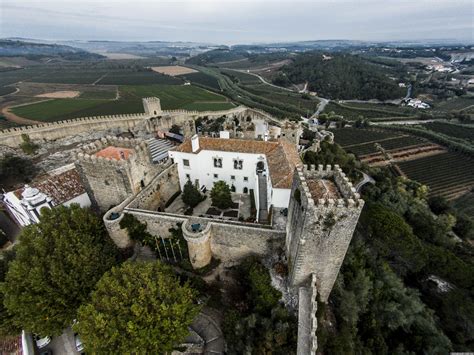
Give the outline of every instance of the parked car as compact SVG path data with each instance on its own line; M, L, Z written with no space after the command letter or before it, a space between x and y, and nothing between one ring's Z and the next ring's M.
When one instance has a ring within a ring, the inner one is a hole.
M74 334L75 345L76 349L78 352L82 352L84 349L83 343L82 342L78 334Z
M48 350L41 351L40 354L41 355L53 355L52 351L48 349Z
M37 345L38 349L41 349L47 346L51 341L51 337L47 336L45 337L41 337L35 334L34 339L36 343L36 347Z

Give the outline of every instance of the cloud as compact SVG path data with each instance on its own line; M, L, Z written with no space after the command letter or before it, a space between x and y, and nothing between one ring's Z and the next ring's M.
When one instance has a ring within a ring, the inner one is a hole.
M2 0L0 7L0 36L12 36L35 37L54 39L164 40L183 40L222 43L266 42L296 40L323 39L396 40L402 39L451 38L473 39L473 6L470 0L426 0L416 1L394 0L302 0L298 1L280 0L186 0L176 1L136 0L132 1L118 0L87 1L67 0Z

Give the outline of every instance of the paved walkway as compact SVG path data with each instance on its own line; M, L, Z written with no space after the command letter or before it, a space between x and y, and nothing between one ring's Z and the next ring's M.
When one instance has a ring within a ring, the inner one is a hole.
M190 327L193 331L197 333L204 341L204 354L224 354L225 348L225 343L222 332L220 326L221 320L218 312L214 310L207 307L204 307L197 317L194 320Z

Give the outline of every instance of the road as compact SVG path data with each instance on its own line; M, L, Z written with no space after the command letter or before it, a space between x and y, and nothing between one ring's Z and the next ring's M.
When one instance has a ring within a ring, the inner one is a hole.
M365 173L361 171L358 171L362 173L363 177L363 178L355 187L356 191L359 193L361 189L364 185L368 183L375 184L375 180L371 177Z

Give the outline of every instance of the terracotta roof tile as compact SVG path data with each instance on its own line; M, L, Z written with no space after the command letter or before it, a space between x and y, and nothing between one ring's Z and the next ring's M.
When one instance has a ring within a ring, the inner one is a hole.
M101 157L118 160L124 159L128 159L128 158L132 151L131 149L118 147L110 146L107 147L95 153L96 156Z
M51 175L41 181L29 184L42 192L52 199L57 206L81 195L86 192L79 175L78 171L74 168L71 169L56 175ZM21 195L24 189L22 188L14 192L17 197L21 200Z
M231 152L261 154L265 154L267 158L273 188L291 188L294 170L296 166L302 165L296 146L289 142L282 140L269 142L253 140L235 139L226 139L203 137L199 137L199 144L200 148L196 153L202 150L224 151ZM186 153L192 153L191 139L187 138L180 146L172 150Z

